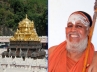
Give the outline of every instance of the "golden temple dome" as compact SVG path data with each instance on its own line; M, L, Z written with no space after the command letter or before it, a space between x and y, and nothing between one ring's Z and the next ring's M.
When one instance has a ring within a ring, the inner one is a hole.
M15 32L13 37L10 38L11 41L40 41L40 40L37 33L36 34L36 30L34 26L34 22L29 20L27 17L27 16L26 14L26 18L19 22L18 25L19 23L17 31Z
M27 16L26 14L26 18L19 22L19 27L32 27L33 29L34 25L34 22L29 20L27 17Z

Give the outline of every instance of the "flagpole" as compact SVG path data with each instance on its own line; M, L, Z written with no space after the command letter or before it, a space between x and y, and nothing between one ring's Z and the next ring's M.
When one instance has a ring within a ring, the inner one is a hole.
M91 42L94 29L96 21L97 13L97 0L95 2L94 9L94 13L93 18L92 25L90 29L89 37L88 44L86 51L85 60L84 59L84 64L82 72L85 72L86 71L87 63L89 52Z

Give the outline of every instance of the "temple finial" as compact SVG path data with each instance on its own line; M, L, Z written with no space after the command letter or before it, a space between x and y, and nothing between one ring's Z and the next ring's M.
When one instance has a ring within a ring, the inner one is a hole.
M26 15L26 20L27 18L27 13Z

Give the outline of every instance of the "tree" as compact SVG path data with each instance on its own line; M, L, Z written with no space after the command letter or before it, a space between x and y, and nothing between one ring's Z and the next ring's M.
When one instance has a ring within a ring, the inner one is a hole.
M19 22L23 19L24 19L26 14L28 15L28 19L33 20L35 25L35 27L37 31L38 35L41 35L39 36L43 35L47 35L48 18L48 13L47 4L47 0L0 0L2 1L0 5L0 25L4 25L10 28L14 31L16 30Z

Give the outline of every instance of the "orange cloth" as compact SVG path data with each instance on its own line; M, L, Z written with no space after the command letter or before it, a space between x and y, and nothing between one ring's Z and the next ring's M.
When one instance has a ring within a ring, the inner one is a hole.
M49 55L48 62L48 72L82 72L84 61L86 51L84 52L80 59L76 62L67 57L66 53L67 55L66 46L66 41L63 42L57 46L50 56ZM91 44L90 48L91 47L89 51L89 55L87 64L91 64L91 62L93 58L94 52L94 48L92 44ZM87 68L86 71L88 68L87 66Z

